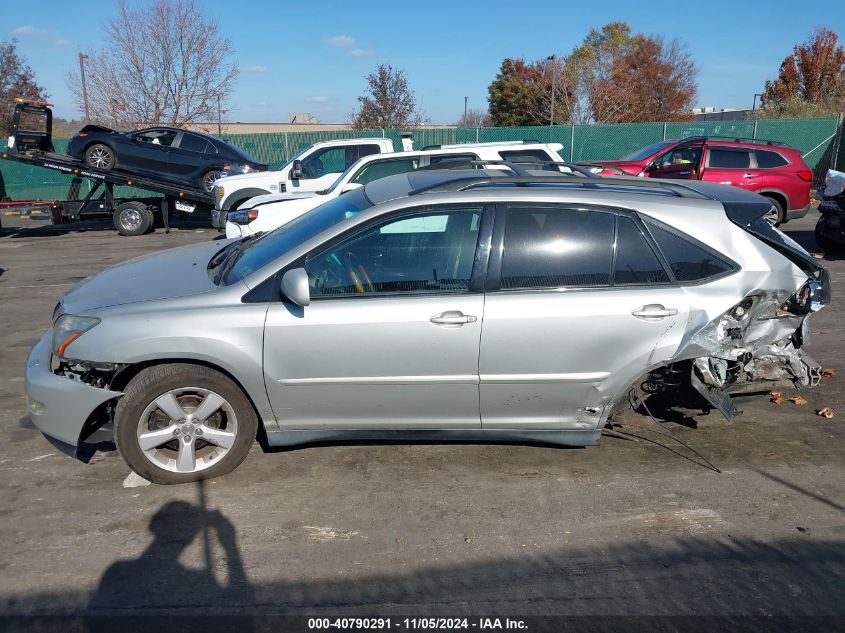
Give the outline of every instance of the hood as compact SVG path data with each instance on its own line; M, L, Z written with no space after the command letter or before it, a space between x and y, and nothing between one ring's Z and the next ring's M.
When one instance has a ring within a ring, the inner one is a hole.
M95 309L146 301L167 299L202 294L217 288L208 276L207 267L210 258L229 242L216 241L185 246L142 256L111 267L82 281L65 294L61 301L61 313L82 314Z
M314 191L308 192L285 193L277 194L269 194L253 197L241 206L245 208L271 203L299 199L321 197L321 195Z
M244 174L240 173L229 174L220 178L217 182L218 186L229 187L233 187L237 189L253 186L260 186L266 182L277 182L279 179L276 171L257 171Z
M640 174L648 163L650 161L628 161L622 160L604 161L600 161L593 161L594 165L603 165L620 169L628 174L636 176Z

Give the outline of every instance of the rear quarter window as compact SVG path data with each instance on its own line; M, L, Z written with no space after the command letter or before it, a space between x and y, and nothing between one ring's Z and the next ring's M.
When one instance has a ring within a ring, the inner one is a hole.
M738 268L735 264L721 257L689 236L684 236L658 224L651 220L645 220L645 224L668 263L675 280L681 283L695 283L711 280L734 272Z
M766 150L755 150L755 154L757 162L759 168L774 168L784 166L789 164L789 161L783 156L777 152Z

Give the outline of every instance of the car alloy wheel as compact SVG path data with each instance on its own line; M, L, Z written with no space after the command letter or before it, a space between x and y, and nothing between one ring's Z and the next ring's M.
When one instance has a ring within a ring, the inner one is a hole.
M137 430L137 442L144 456L154 465L166 471L183 474L198 473L220 462L235 443L238 431L238 420L232 405L216 392L201 387L181 387L164 393L154 399L141 414Z
M202 182L202 186L203 190L207 193L211 193L213 189L214 183L220 177L221 171L208 171L203 177Z
M86 162L92 167L100 169L110 169L113 164L113 154L106 146L97 144L88 149L86 158Z

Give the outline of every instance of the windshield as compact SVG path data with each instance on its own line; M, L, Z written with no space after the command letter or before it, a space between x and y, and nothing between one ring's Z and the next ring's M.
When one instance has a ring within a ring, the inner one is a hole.
M365 195L363 189L359 189L336 198L300 216L245 245L238 255L232 260L223 278L224 285L232 285L265 266L286 252L311 238L342 220L352 217L373 205Z
M677 142L673 140L671 141L665 141L656 143L636 151L628 155L621 159L627 161L636 161L643 160Z

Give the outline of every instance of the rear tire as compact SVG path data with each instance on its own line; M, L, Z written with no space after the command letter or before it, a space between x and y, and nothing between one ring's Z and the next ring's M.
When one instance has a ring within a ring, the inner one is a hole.
M143 235L150 231L153 226L154 220L154 216L151 210L147 206L140 202L136 201L129 201L121 204L117 206L113 214L113 221L115 228L121 236L138 236Z
M787 221L783 204L776 198L769 196L765 196L772 204L774 208L772 211L766 213L764 217L772 226L777 227Z
M246 457L256 437L258 418L250 402L240 388L222 373L204 366L180 363L150 367L142 371L130 381L116 407L114 419L114 438L120 454L135 473L152 482L162 484L182 484L221 476L235 469ZM192 419L192 415L201 411L207 400L214 403L207 407L202 420Z
M96 143L85 149L84 159L86 164L93 169L105 171L109 171L114 168L116 161L114 152L106 144Z

